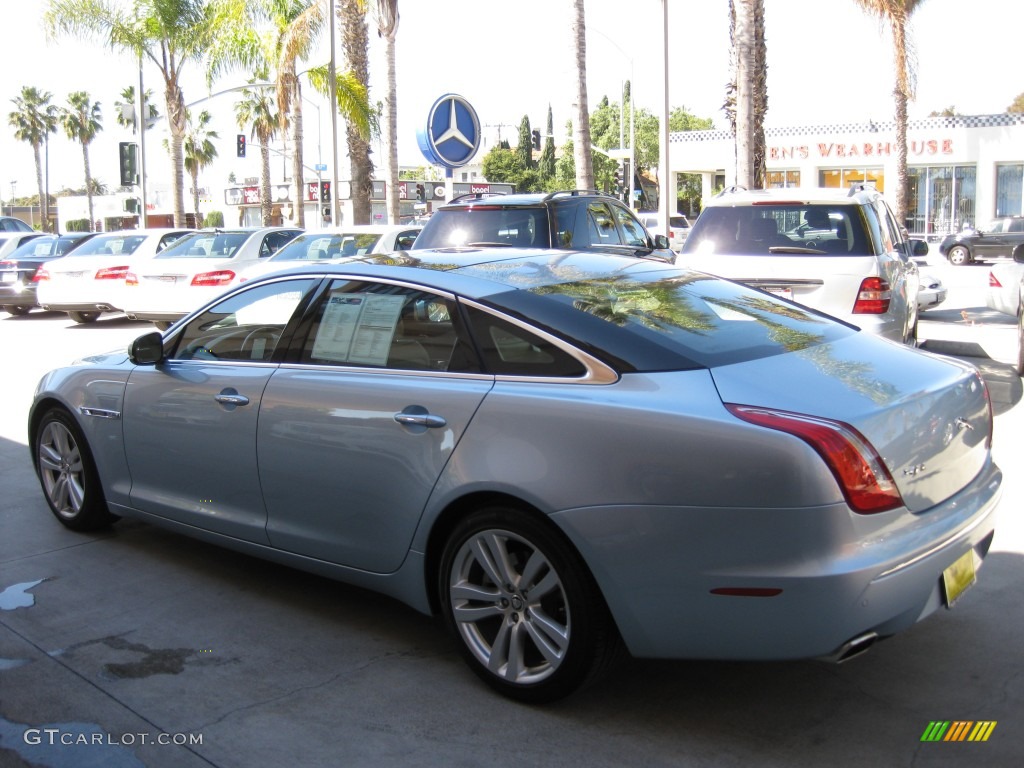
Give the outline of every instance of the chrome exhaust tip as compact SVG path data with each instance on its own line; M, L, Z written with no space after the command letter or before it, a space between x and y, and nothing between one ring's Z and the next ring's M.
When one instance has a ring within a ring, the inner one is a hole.
M823 659L833 663L842 663L862 654L866 652L879 638L876 632L869 631L850 639L832 654Z

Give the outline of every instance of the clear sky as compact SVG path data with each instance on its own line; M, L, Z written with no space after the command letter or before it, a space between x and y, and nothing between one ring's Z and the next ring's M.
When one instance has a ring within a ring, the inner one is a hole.
M400 165L426 165L415 139L435 98L453 91L473 103L484 126L499 126L514 145L522 116L543 131L549 103L553 109L556 139L559 144L575 98L569 0L399 0L400 23L397 43ZM891 46L883 27L852 0L765 0L768 60L769 126L892 120ZM0 199L10 198L12 181L18 197L36 192L31 146L14 140L7 117L22 86L31 85L52 92L54 104L64 105L70 91L85 90L102 105L105 128L90 149L93 173L111 188L117 187L117 142L131 139L114 121L113 104L122 88L138 82L138 63L101 45L65 38L47 41L41 25L46 1L5 1L5 43L0 48ZM912 119L953 105L962 114L1001 113L1024 88L1024 71L1019 62L1019 32L1024 16L1024 4L1008 0L927 0L916 13L911 28L917 74L917 100L909 107ZM632 79L636 105L658 113L662 102L662 0L586 0L588 43L588 97L592 110L604 95L619 102L622 80ZM721 107L728 75L728 0L668 0L670 104L724 125ZM236 160L232 95L209 101L219 139L220 159L200 181L220 188L232 171L239 179L258 175L257 159ZM50 139L50 191L84 185L81 150L60 132ZM329 112L306 104L307 165L316 164L318 133L323 164L331 164ZM200 66L191 63L186 71L185 96L189 103L247 80L243 74L223 79L208 89ZM371 27L371 99L384 99L383 49ZM158 183L168 164L159 131L147 135L151 178ZM163 112L163 82L150 64L143 73ZM344 146L339 157L339 176L348 177ZM314 63L327 61L327 43ZM382 148L374 157L383 174ZM309 87L307 98L320 101Z

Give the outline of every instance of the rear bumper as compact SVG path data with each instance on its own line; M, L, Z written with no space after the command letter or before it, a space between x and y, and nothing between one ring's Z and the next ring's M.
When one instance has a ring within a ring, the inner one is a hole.
M1001 493L1002 473L991 461L979 476L952 498L923 513L912 515L905 510L870 516L852 515L844 505L799 510L620 507L572 510L552 515L590 564L630 652L636 657L777 660L835 656L850 640L874 633L881 638L908 628L943 605L942 572L971 550L978 564L987 555L994 532L995 510ZM761 596L712 593L728 589L768 590Z
M7 284L0 286L0 306L6 306L25 307L30 308L38 306L35 284L28 284L17 283L15 284Z

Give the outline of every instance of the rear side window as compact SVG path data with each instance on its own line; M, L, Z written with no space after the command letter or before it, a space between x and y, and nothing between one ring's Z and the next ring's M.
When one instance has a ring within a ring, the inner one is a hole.
M520 326L484 311L469 307L467 311L473 336L484 362L486 372L498 375L505 375L556 378L579 378L587 372L582 363L544 338Z
M500 246L546 248L550 243L545 209L541 207L508 207L479 205L439 210L434 213L417 238L414 245L415 249L430 248Z
M803 205L786 204L706 208L694 225L682 249L683 254L718 255L870 255L874 253L859 206L852 205L816 204Z

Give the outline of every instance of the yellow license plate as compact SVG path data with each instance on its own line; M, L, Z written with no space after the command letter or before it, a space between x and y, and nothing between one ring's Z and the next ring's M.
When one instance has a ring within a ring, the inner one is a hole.
M976 582L976 573L973 550L968 552L950 566L944 570L942 577L945 595L945 602L947 607L952 607L956 600L969 588Z

